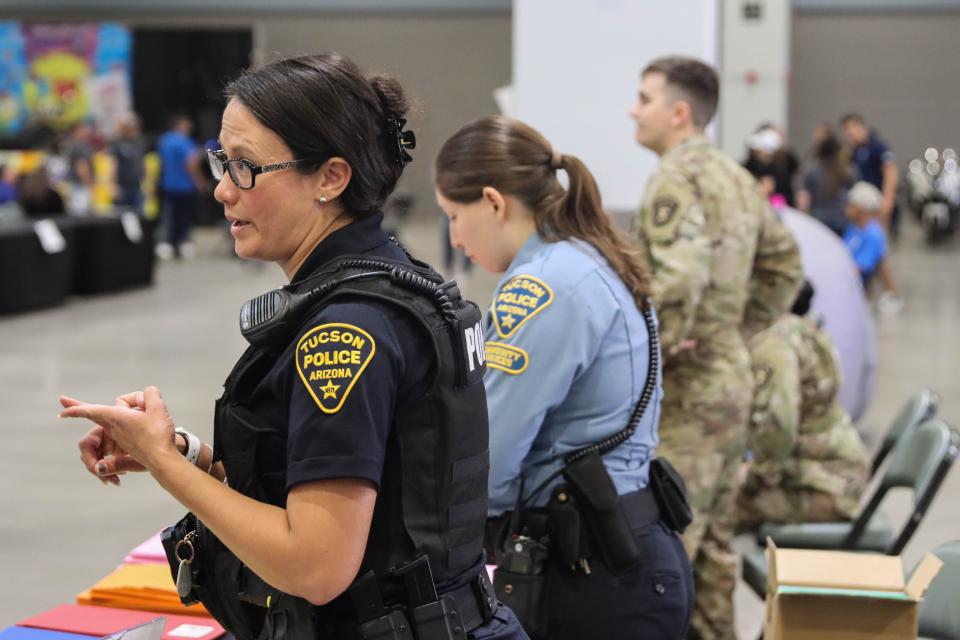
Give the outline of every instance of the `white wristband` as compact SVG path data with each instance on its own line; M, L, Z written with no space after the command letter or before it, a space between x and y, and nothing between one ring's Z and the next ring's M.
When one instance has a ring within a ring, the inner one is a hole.
M175 433L182 435L186 442L187 447L184 453L185 457L189 463L195 466L199 458L201 447L201 440L194 434L181 428L176 428Z

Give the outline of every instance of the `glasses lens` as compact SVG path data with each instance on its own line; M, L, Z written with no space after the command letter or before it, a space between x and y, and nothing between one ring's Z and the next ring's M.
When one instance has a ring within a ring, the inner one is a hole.
M250 167L246 163L239 160L232 160L227 163L228 170L232 179L239 188L246 189L251 188L253 183L253 175Z
M207 153L209 165L214 179L218 181L222 179L223 175L223 161L219 156L217 152L213 150L208 150Z

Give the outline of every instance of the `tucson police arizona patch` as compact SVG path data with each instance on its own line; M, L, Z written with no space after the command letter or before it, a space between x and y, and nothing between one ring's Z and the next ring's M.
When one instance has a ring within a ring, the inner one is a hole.
M340 410L357 381L375 354L375 342L367 332L353 325L340 323L330 323L315 327L302 336L297 345L295 357L297 371L310 394L324 413L333 414Z
M553 297L553 293L549 286L541 280L532 276L519 275L513 277L504 284L497 293L492 304L492 313L494 325L498 334L502 338L508 338L517 332L521 326L551 304Z
M499 342L489 341L485 346L487 366L513 375L518 375L522 373L526 370L529 363L529 357L526 351L514 346Z

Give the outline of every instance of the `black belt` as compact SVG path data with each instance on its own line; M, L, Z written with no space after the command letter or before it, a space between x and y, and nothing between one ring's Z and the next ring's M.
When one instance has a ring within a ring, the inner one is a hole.
M499 606L496 596L485 567L482 567L477 576L464 585L454 590L438 594L439 598L449 597L455 602L461 618L464 632L469 633L490 621ZM327 629L327 637L339 640L352 640L362 638L359 623L354 622L341 622Z
M621 495L619 498L622 509L632 530L635 532L660 520L660 511L653 493L648 487L637 491Z

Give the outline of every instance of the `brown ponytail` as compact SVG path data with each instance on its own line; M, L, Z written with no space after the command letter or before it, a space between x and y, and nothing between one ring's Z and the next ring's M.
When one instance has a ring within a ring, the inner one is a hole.
M482 197L482 189L488 186L517 198L533 212L537 231L544 240L551 242L575 238L588 242L600 252L631 293L638 308L646 309L651 290L650 277L637 246L624 234L614 228L602 208L599 189L587 167L575 156L555 153L550 144L540 133L522 122L501 116L487 116L467 124L444 143L435 161L435 185L444 198L461 203L471 203ZM566 171L570 187L565 190L555 175L558 168Z

